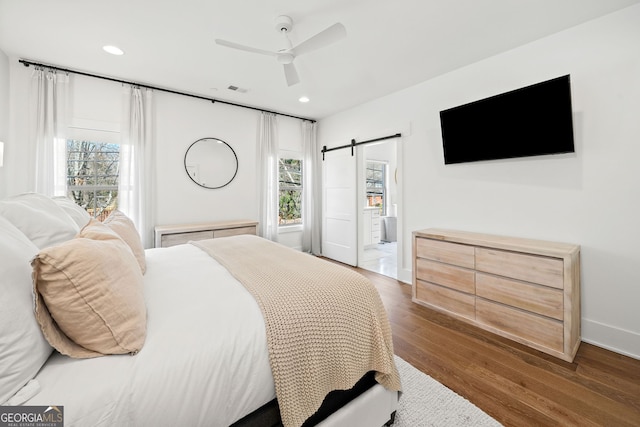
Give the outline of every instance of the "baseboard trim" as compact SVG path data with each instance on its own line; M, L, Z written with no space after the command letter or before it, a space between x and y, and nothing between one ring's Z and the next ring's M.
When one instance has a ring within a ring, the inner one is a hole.
M399 276L397 280L410 285L412 284L412 271L409 269L401 269L399 272Z
M582 333L582 341L595 345L632 358L640 360L640 334L638 333L622 329L599 322L583 318L581 327Z

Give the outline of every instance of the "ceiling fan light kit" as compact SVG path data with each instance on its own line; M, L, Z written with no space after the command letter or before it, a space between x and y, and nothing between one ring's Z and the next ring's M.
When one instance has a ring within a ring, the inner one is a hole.
M287 34L293 27L293 21L289 16L281 15L276 18L276 30L284 36L284 47L275 52L238 44L233 42L219 39L215 40L216 44L227 47L252 53L256 53L269 56L275 56L278 63L283 64L285 79L288 86L296 85L300 80L296 69L293 63L296 57L316 50L334 43L346 37L346 29L342 24L336 23L299 44L293 48Z

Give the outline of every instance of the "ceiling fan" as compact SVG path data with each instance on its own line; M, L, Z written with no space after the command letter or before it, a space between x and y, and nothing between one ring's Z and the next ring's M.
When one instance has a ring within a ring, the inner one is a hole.
M277 61L283 65L287 85L291 86L300 82L299 77L293 62L296 57L316 50L334 43L346 37L346 28L340 23L336 23L306 40L294 47L289 39L287 33L293 28L293 20L288 16L283 15L276 18L276 30L283 35L284 41L284 47L275 52L251 47L220 39L215 40L216 44L227 47L254 53L276 57Z

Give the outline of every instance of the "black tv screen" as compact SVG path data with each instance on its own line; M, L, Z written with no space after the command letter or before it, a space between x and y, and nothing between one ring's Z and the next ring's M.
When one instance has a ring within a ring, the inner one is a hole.
M570 80L567 75L449 109L440 112L445 164L450 164L574 152Z

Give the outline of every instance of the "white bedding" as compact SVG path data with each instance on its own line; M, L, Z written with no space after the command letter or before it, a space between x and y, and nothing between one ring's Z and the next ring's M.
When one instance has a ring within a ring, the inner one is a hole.
M55 352L36 377L42 390L24 405L64 405L65 426L142 426L185 425L227 426L276 397L269 364L264 323L260 309L250 294L220 265L197 247L188 244L146 251L147 270L144 279L148 319L146 343L136 356L122 355L79 360L66 357Z

